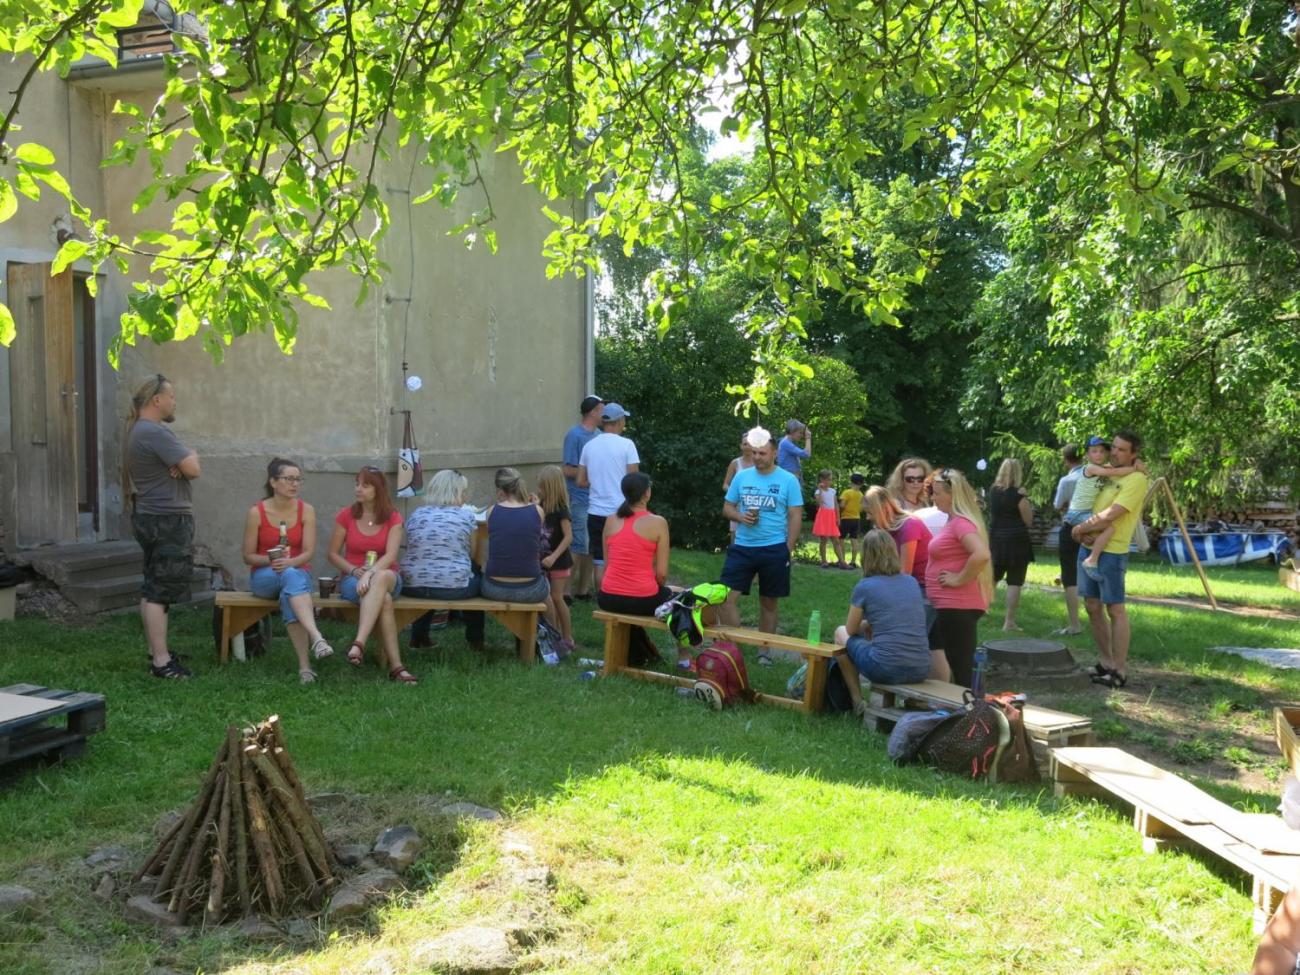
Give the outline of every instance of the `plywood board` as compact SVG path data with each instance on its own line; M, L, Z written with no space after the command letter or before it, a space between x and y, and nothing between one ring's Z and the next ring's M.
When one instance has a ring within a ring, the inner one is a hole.
M6 722L47 712L57 710L63 705L63 701L0 692L0 726Z

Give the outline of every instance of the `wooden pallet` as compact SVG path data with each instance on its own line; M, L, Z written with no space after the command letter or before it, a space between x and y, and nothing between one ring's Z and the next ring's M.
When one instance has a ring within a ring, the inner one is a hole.
M1300 591L1300 572L1291 566L1285 565L1279 566L1279 582L1284 586L1295 591Z
M1244 813L1222 802L1183 779L1114 747L1068 747L1053 749L1050 754L1054 791L1058 796L1081 794L1116 798L1133 807L1135 827L1143 839L1143 850L1152 853L1172 847L1199 847L1245 871L1252 879L1253 919L1256 933L1261 933L1300 870L1300 833L1289 830L1278 815Z
M1275 726L1275 737L1280 751L1287 760L1293 774L1300 778L1300 736L1297 736L1296 728L1300 726L1300 703L1276 706L1274 710Z
M894 685L872 685L867 711L875 720L877 730L889 732L905 710L947 709L961 706L965 689L958 685L932 680L912 684ZM1030 738L1046 747L1088 745L1093 739L1091 718L1028 704L1023 709L1025 728Z
M0 721L0 765L35 756L59 760L78 756L84 752L87 737L106 728L106 699L100 694L51 689L31 684L18 684L0 688L0 695L13 695L30 700L26 706L21 702L8 713L15 715ZM51 719L65 719L50 725Z

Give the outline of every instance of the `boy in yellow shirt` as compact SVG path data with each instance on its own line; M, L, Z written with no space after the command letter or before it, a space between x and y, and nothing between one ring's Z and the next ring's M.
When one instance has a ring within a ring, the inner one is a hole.
M849 567L856 565L858 553L858 540L861 535L861 510L864 496L863 487L866 479L861 474L855 473L850 476L851 487L840 494L839 500L841 539L848 540L850 549Z

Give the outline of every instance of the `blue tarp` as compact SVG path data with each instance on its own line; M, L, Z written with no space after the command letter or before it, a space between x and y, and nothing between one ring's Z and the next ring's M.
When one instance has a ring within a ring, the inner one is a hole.
M1191 533L1190 537L1198 558L1205 566L1225 566L1277 556L1278 551L1286 540L1286 534L1279 532L1248 533L1244 532L1221 532L1210 534ZM1191 560L1180 532L1168 530L1160 539L1159 547L1161 555L1166 561L1176 565L1191 564Z

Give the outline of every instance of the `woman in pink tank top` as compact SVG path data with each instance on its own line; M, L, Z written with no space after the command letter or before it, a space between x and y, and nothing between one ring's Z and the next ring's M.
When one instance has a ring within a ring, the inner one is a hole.
M620 485L625 501L617 512L606 520L603 537L606 565L596 603L605 611L652 617L656 608L672 596L665 584L668 573L670 546L669 528L666 519L647 511L651 495L651 479L643 473L635 472L624 476ZM629 661L637 666L659 657L659 650L642 627L632 627ZM678 668L688 670L693 662L688 651L679 649Z

